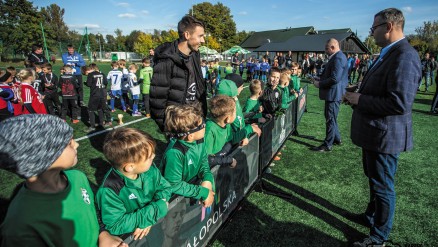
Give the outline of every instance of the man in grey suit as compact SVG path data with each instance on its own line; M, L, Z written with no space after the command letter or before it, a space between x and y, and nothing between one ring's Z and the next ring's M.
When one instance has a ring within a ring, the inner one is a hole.
M364 173L368 177L370 189L370 201L362 218L371 227L369 236L362 241L355 242L353 246L382 246L388 239L392 226L395 208L395 191L394 180L400 152L407 151L413 148L412 127L412 108L416 92L421 79L421 63L417 52L408 42L404 36L403 31L405 19L402 12L394 8L390 8L381 11L375 15L370 34L374 37L376 44L382 48L380 55L365 75L363 81L356 92L347 92L344 101L353 106L353 112L351 126L351 138L353 143L362 148L362 158Z
M339 43L336 39L332 38L327 41L325 49L326 52L329 56L329 60L326 65L320 80L316 79L313 80L315 87L319 88L319 97L321 100L325 100L325 107L324 112L326 120L326 136L324 141L320 146L312 148L312 150L322 152L331 151L333 145L341 145L341 137L337 122L337 118L342 97L345 93L345 89L348 84L348 66L346 57L339 48Z

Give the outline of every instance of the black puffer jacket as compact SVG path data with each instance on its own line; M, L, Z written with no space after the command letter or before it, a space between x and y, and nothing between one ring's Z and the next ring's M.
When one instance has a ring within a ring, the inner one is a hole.
M153 75L151 82L150 93L150 99L151 117L155 120L161 131L163 131L164 127L165 109L170 105L185 104L189 83L189 71L184 60L180 55L178 48L178 39L177 41L165 43L155 49ZM205 80L203 78L200 63L200 56L199 52L192 52L191 56L189 56L189 59L193 59L194 75L197 90L196 93L196 98L201 104L205 116L207 111L206 90Z

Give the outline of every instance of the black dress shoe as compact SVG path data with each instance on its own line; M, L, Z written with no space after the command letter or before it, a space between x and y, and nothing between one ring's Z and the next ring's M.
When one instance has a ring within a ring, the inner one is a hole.
M312 151L324 152L328 152L332 150L332 148L330 147L328 147L324 145L319 145L321 146L311 148Z
M336 145L342 145L343 144L341 140L337 141L334 141L333 144Z

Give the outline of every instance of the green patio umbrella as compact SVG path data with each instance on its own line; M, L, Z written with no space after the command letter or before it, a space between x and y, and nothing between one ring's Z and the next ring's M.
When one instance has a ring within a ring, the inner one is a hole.
M240 54L248 54L252 52L250 51L245 49L237 45L234 46L230 48L231 49L225 51L224 53L229 55L230 54L235 54L236 52Z

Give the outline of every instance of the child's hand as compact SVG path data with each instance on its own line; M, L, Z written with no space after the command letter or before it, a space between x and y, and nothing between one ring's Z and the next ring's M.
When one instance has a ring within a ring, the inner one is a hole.
M248 145L249 141L248 138L244 138L240 143L240 147L241 145L242 147Z
M209 194L206 200L204 200L203 205L205 207L210 207L214 201L214 197L215 193L211 190L210 189Z
M136 229L133 233L134 240L141 239L148 234L151 228L151 226L147 227L143 229L137 228Z
M231 164L230 165L231 168L235 168L237 164L236 158L235 160L233 157L232 161L233 160Z
M260 128L259 128L257 124L251 124L251 126L253 130L253 132L258 133L256 134L260 137L262 132Z
M128 247L128 244L124 243L122 239L120 237L111 235L109 232L105 231L104 231L99 234L99 235L98 241L99 247Z
M212 190L212 183L209 181L204 181L201 183L201 187L202 186L210 190Z

